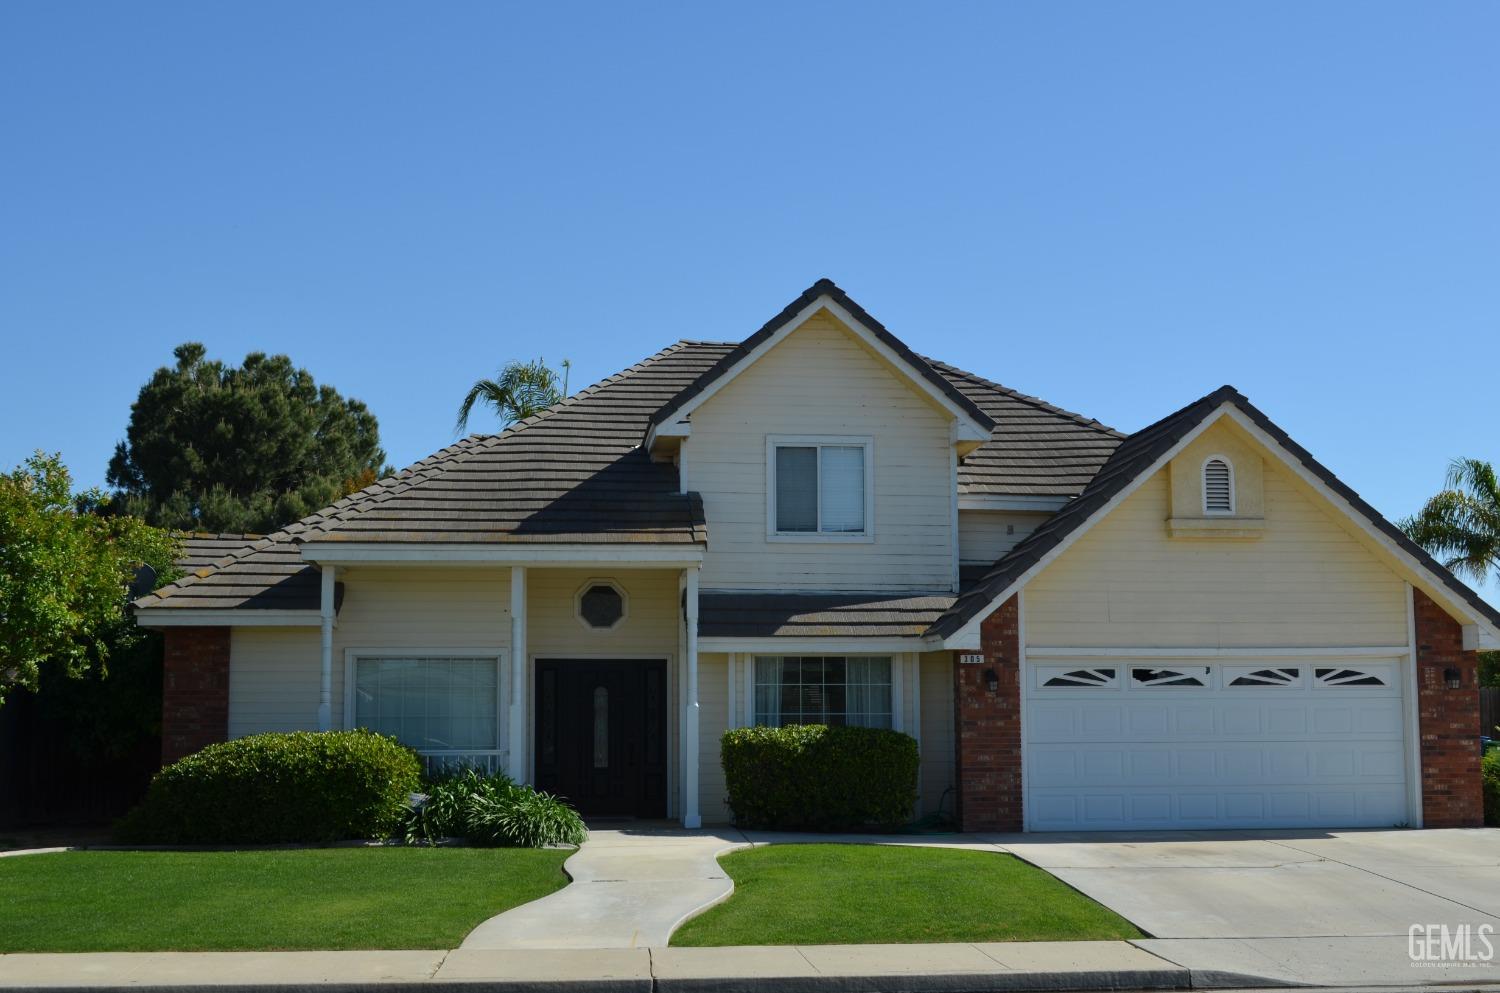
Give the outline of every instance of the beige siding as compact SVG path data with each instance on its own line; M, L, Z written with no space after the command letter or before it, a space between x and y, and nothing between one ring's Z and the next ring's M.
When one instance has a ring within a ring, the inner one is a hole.
M725 781L721 759L721 738L728 726L728 660L725 654L702 654L699 660L699 697L700 705L699 728L699 803L702 820L706 824L726 823L732 819L725 800Z
M1030 646L1254 647L1395 646L1406 644L1404 588L1401 580L1268 460L1264 475L1265 525L1263 537L1252 541L1168 538L1164 523L1169 513L1169 487L1166 469L1152 477L1025 588L1025 635Z
M964 564L992 564L1048 519L1050 514L1033 512L962 510L959 514L960 558Z
M228 731L231 739L268 731L317 731L320 679L320 635L316 628L232 628Z
M951 815L954 811L955 796L950 792L954 784L955 757L953 683L951 653L936 652L922 655L920 665L921 695L921 763L919 813L924 815L935 813L941 808Z
M457 649L504 653L509 643L509 573L502 570L458 569L367 569L340 571L345 593L334 634L332 718L334 727L344 726L346 656L349 649ZM230 688L230 735L237 736L269 730L316 729L321 660L317 628L276 629L236 628L232 632L232 658Z
M949 415L919 394L824 312L808 321L710 399L692 415L692 436L685 444L686 484L703 495L711 536L702 578L704 588L908 590L949 589L953 582L952 477ZM874 437L874 541L870 543L767 541L767 435L821 435Z

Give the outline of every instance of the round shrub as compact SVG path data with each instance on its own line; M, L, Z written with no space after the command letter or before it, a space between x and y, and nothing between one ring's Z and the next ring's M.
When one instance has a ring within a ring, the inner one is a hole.
M860 727L807 725L776 728L756 727L727 730L720 741L729 804L739 825L760 829L829 831L900 826L908 820L916 800L919 753L916 739L898 731Z
M420 763L414 752L390 738L362 730L315 733L267 733L212 745L161 770L152 781L143 802L118 825L116 835L126 842L164 844L259 844L324 842L348 839L390 837L400 825L412 795L420 786Z
M1484 799L1484 823L1490 826L1500 826L1500 748L1491 748L1484 756L1482 764L1482 776Z

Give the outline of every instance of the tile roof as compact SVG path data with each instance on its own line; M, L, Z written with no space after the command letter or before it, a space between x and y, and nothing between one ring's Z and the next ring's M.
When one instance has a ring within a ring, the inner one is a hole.
M1500 628L1500 613L1414 542L1307 452L1234 387L1226 385L1125 438L1078 496L1005 554L981 580L966 589L927 633L944 638L956 632L998 598L1067 537L1096 518L1116 495L1123 491L1213 413L1226 403L1235 406L1309 471L1351 505L1354 510L1416 560L1430 575Z
M704 592L700 596L699 637L780 637L785 638L844 637L918 637L955 602L953 595L896 595L875 593L826 595L808 595Z
M733 346L720 343L680 342L498 434L470 436L308 518L226 555L214 568L201 570L136 601L137 607L172 607L317 609L317 571L301 559L299 545L306 541L415 542L561 542L702 544L707 538L700 499L679 493L675 467L653 463L637 444L648 416Z
M927 362L989 415L995 423L990 440L968 455L959 467L959 494L1071 497L1080 493L1120 444L1125 435L1093 419L1063 409L930 357Z
M173 564L183 572L193 572L243 549L264 536L258 534L232 533L184 532L174 535L179 543L179 554Z

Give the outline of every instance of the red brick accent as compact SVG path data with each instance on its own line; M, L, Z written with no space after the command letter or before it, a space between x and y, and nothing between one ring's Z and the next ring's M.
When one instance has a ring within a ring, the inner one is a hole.
M955 680L956 774L960 828L966 831L1022 831L1021 707L1019 677L1019 634L1017 597L1013 596L981 623L981 643L986 664L959 664L955 656ZM985 674L992 669L998 678L998 691L989 691Z
M1413 590L1414 605L1424 827L1481 827L1483 822L1482 800L1477 652L1463 650L1461 625L1422 592ZM1447 689L1444 671L1451 667L1461 672L1461 689Z
M162 763L169 764L210 744L227 740L230 656L230 629L226 627L184 627L164 629L163 709L162 714Z

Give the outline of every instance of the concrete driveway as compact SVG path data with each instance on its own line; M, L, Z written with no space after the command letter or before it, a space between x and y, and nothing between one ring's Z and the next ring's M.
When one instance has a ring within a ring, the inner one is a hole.
M1229 969L1306 983L1485 982L1500 981L1500 963L1413 964L1407 948L1412 925L1492 926L1496 953L1500 955L1500 829L1413 831L1301 831L1007 836L996 840L1002 848L1046 870L1134 922L1153 937L1139 945L1188 967Z

